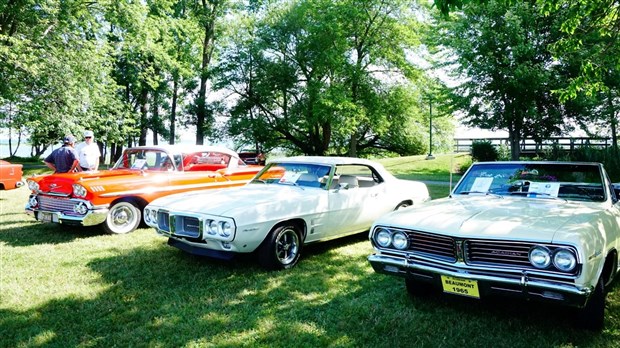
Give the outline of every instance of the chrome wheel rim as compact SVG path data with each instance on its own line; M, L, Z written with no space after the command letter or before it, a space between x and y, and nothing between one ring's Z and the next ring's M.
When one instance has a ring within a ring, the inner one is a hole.
M286 265L292 263L296 258L299 251L299 239L298 235L294 229L290 228L286 228L279 233L276 240L275 247L276 256L278 260L281 264Z

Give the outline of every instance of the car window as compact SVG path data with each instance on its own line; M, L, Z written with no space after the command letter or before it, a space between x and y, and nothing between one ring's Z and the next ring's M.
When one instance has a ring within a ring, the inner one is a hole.
M318 164L300 163L271 163L261 171L253 181L254 183L270 184L289 185L305 187L321 188L325 189L330 176L331 166Z
M112 169L125 169L148 170L175 170L180 162L180 156L175 157L169 157L167 153L163 151L154 149L127 149L116 163Z
M602 201L606 200L605 186L600 169L597 165L591 164L536 163L497 163L474 164L461 180L453 193L458 194L490 194L520 196L531 198L562 198L568 200L591 201Z

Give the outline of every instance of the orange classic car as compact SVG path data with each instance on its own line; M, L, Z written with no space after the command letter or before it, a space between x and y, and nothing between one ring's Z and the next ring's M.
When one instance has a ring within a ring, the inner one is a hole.
M234 151L222 147L165 145L166 146L140 146L126 149L112 169L86 172L63 173L35 176L27 179L28 187L32 192L25 208L26 213L33 215L37 221L87 226L101 225L106 232L114 234L122 234L134 231L141 224L143 208L154 199L170 194L199 189L213 189L244 185L263 167L246 165Z
M23 186L22 175L22 164L12 164L4 160L0 160L0 190L9 190L17 188Z

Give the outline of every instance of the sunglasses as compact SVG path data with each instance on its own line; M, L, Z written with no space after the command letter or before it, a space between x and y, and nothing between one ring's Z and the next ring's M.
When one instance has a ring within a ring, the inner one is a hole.
M93 137L87 136L86 135L85 139L89 139Z

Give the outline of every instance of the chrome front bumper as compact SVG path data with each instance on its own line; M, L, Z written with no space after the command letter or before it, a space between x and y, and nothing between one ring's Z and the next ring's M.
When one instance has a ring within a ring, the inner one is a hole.
M401 257L389 255L373 254L368 257L369 262L377 273L422 279L430 283L440 284L438 279L443 275L452 277L478 281L490 293L509 295L554 302L576 307L584 307L594 289L589 287L581 288L569 283L538 278L534 279L525 270L517 277L503 276L499 274L486 273L469 270L451 270L444 267L427 262L418 262Z
M106 220L109 210L110 209L105 208L90 210L83 216L76 216L63 214L62 212L56 212L41 210L32 208L28 203L25 208L25 213L26 213L34 217L37 221L46 222L76 225L87 226L93 226L101 224Z

